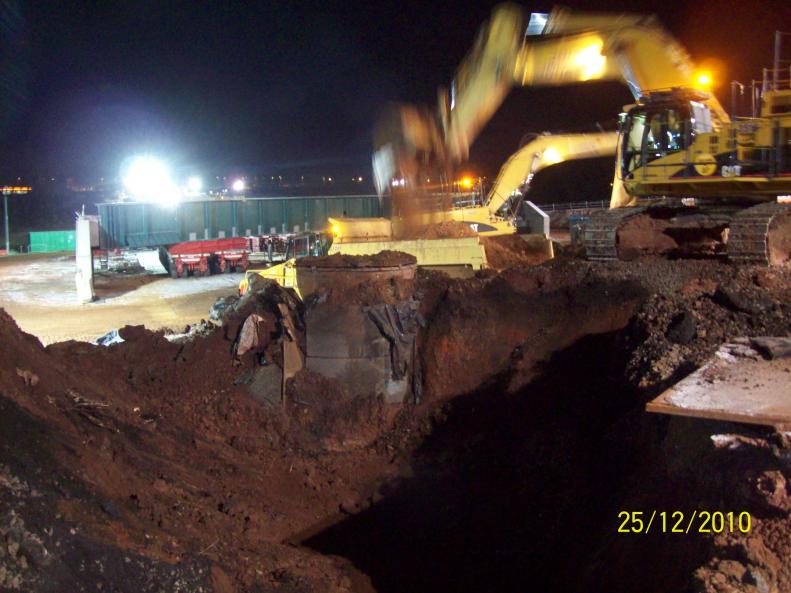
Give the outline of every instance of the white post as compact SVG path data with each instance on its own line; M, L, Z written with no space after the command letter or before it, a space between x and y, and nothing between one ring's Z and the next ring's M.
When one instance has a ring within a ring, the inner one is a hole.
M76 260L76 270L75 279L77 292L78 302L82 304L92 302L95 298L93 283L93 266L91 242L91 221L87 218L78 216L76 223L76 248L75 252Z

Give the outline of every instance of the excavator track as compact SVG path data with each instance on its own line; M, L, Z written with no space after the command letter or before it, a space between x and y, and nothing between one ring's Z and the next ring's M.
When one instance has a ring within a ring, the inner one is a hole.
M746 209L738 213L731 222L727 246L729 259L739 263L761 264L768 265L772 263L769 246L770 225L777 215L791 214L791 206L773 202L760 204Z
M594 213L586 224L583 236L587 259L594 261L615 261L619 260L617 246L617 231L626 219L645 212L647 208L643 207L630 207L599 211Z

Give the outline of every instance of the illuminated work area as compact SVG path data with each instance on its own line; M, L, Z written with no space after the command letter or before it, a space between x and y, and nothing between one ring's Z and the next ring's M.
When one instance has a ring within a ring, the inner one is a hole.
M4 59L0 139L5 242L0 269L0 592L431 593L785 593L791 590L791 72L791 5L788 1L631 3L570 1L570 6L463 3L139 3L5 2L0 23Z

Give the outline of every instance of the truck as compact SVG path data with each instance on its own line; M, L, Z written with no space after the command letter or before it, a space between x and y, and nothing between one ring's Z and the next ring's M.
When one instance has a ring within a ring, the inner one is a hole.
M374 255L383 251L398 251L415 256L417 266L441 270L452 275L469 275L487 266L485 250L478 236L472 236L455 238L398 240L393 238L387 218L355 219L354 225L346 226L344 220L330 217L328 230L324 232L307 232L289 237L285 261L265 268L252 268L247 270L239 286L239 294L246 294L255 276L276 281L282 286L295 289L300 295L298 260L306 256L349 255ZM363 233L358 235L348 235L347 232Z
M271 265L284 261L288 257L286 253L291 235L264 235L260 236L235 237L183 242L160 248L160 261L173 279L191 276L206 276L219 273L245 272L251 264L265 263Z

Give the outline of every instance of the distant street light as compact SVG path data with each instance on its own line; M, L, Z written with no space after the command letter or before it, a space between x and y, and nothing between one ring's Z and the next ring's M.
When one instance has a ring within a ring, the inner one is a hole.
M233 181L232 186L233 191L237 192L241 192L245 190L245 183L243 179L237 179Z

